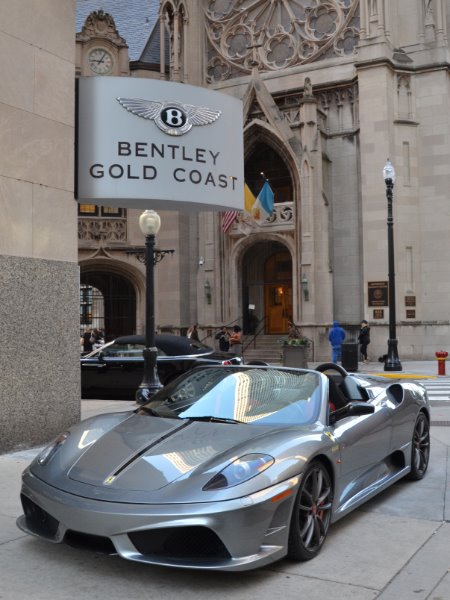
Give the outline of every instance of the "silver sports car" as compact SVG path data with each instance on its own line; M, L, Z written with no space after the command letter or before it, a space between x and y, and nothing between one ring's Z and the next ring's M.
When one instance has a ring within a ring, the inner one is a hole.
M249 570L288 556L296 560L309 560L319 553L331 524L404 476L420 480L426 472L430 450L430 410L425 388L413 382L347 373L342 367L328 362L311 371L270 366L221 366L199 367L177 378L136 410L93 417L63 433L39 455L24 472L21 496L24 514L16 521L21 530L52 542L82 545L144 563L201 569Z

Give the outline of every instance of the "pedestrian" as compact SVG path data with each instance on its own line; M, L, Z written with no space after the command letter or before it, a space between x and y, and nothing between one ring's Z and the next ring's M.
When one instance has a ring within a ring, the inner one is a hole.
M93 350L94 350L98 349L103 346L105 342L104 340L104 336L102 331L96 328L94 328L92 332L91 338L90 340L92 343Z
M241 327L237 325L233 325L233 332L229 339L230 348L229 351L235 355L242 355L242 338Z
M339 360L341 360L342 346L343 341L345 340L346 334L343 328L340 326L338 321L333 321L333 325L329 332L328 338L332 348L332 362L336 363Z
M230 343L229 341L230 335L227 327L226 326L222 326L221 330L215 335L215 339L219 341L219 349L224 352L228 352L230 347Z
M367 348L370 343L370 328L367 321L363 319L361 326L359 334L358 339L360 346L360 352L362 356L364 363L368 363Z
M187 337L193 340L200 341L199 339L198 328L198 324L196 323L189 328L187 332Z
M83 351L85 353L91 352L93 349L93 337L93 332L91 327L87 327L83 335L81 336Z

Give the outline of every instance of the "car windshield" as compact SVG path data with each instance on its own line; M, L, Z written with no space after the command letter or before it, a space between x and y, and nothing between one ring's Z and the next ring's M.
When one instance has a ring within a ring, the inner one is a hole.
M276 424L295 425L308 424L317 420L320 408L321 389L320 375L314 372L285 370L272 367L241 367L237 368L220 366L194 370L186 375L175 380L157 393L152 399L142 407L141 413L172 418L268 425Z

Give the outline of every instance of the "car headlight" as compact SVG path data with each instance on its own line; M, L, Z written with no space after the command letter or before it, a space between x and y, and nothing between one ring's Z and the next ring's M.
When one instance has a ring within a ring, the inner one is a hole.
M230 487L240 484L250 479L263 472L275 462L275 459L269 455L256 453L242 456L226 466L223 470L216 474L203 488L204 491L208 491Z
M37 460L38 463L43 466L46 465L57 451L65 442L68 438L71 433L67 431L58 435L58 437L54 440L38 455Z

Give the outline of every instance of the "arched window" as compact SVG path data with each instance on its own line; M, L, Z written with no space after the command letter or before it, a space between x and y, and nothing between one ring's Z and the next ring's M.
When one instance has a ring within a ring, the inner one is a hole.
M130 281L123 277L114 273L98 271L88 271L81 274L80 281L80 327L82 331L88 326L96 327L104 331L106 340L110 340L121 335L136 334L136 293Z
M267 178L274 193L274 203L294 201L291 176L285 162L275 149L260 141L254 148L246 159L245 168L245 176L246 182L256 197L262 187L264 179L261 173Z

